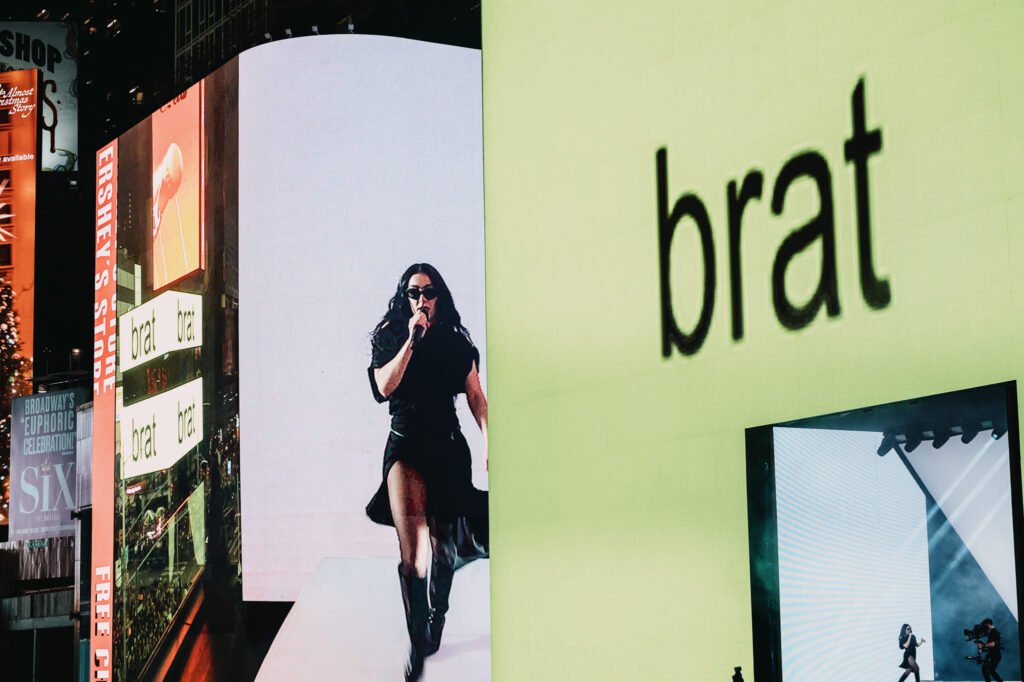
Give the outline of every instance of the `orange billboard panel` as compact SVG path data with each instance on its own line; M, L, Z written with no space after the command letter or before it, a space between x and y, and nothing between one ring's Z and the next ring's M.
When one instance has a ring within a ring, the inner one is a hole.
M37 103L38 93L38 72L34 70L0 72L0 277L10 284L15 294L14 307L17 318L16 334L21 346L21 354L25 357L33 356L36 185L39 111Z
M202 149L203 145L203 84L199 83L180 95L152 116L152 198L150 224L151 248L149 253L154 292L203 267L202 241L204 229L202 205L203 181Z

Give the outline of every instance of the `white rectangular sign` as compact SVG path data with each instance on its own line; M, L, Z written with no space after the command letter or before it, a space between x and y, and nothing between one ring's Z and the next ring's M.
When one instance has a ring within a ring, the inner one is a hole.
M123 408L120 413L121 453L123 478L127 479L168 468L201 441L203 429L202 394L202 377L184 385L138 403Z
M119 319L118 353L120 370L124 372L166 353L202 345L202 295L173 291L168 291L145 303L123 314Z

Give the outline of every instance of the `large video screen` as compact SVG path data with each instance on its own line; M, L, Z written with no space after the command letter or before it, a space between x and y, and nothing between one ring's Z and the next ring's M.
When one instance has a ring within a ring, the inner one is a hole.
M98 206L97 235L116 216L117 390L116 471L93 498L110 500L114 539L112 568L98 564L96 581L113 573L112 604L99 589L97 620L111 630L113 680L160 677L197 669L203 648L192 641L235 628L247 602L295 602L260 670L265 679L390 679L432 654L427 679L490 679L489 581L488 533L486 358L480 73L479 51L377 37L327 36L266 45L245 53L181 94L100 153L98 169L108 168L115 207ZM354 631L342 646L326 639L309 655L310 644L340 630ZM299 64L317 64L316 78L295 78ZM97 294L97 315L109 305L109 293Z
M745 429L1024 378L1024 134L1023 3L1013 0L945 3L734 0L718 4L647 0L640 11L602 12L587 0L482 2L490 399L496 404L490 439L495 555L492 598L496 679L560 682L565 679L728 680L739 666L744 680L771 681L755 669L751 603ZM900 626L931 627L919 610L878 630L888 653L885 675L843 677L830 668L833 652L847 651L842 630L823 630L818 680L898 680ZM942 646L924 631L920 657L971 653L971 643ZM990 612L1006 644L1009 620ZM965 614L960 630L987 616ZM888 516L898 503L879 495Z
M368 671L366 679L386 679L398 674L405 634L396 566L406 560L388 516L396 461L423 473L429 507L468 498L458 512L486 516L486 444L467 393L468 374L475 373L483 396L487 366L479 51L361 36L356 40L310 41L269 45L240 59L239 238L241 415L247 433L242 449L243 593L246 600L297 601L281 640L309 643L325 636L320 619L338 614L351 628L365 621L336 608L339 603L358 603L396 626L324 646L345 669ZM454 646L431 659L427 674L444 679L489 679L488 562L463 563L462 552L444 639ZM438 314L417 350L405 350L410 314L425 305ZM269 652L265 667L283 673L295 662L277 646ZM409 362L396 389L377 378L392 363ZM318 64L317 79L294 79L296 62ZM431 530L432 555L439 556L438 534ZM433 564L427 573L440 576L445 569ZM280 97L282 82L289 82L288 97ZM407 293L432 290L417 299Z
M1005 679L1020 680L1019 600L1014 539L1020 524L1020 474L1015 423L1008 423L1009 405L1016 405L1015 384L1010 383L857 410L756 429L748 434L748 474L750 483L751 559L755 620L755 671L769 679L792 681L817 679L824 664L836 679L886 679L899 666L925 680L979 680L993 669ZM821 648L827 644L828 654L823 662Z

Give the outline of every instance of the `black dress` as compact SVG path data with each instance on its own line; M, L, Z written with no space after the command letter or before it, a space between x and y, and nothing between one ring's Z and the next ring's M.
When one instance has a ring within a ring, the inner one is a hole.
M916 651L918 644L916 637L917 636L911 635L909 644L905 647L903 661L898 667L910 669L909 658L912 657L916 658Z
M388 402L391 416L391 427L384 450L382 482L366 508L367 516L376 523L394 526L386 482L391 467L399 460L415 469L424 478L427 494L427 513L433 523L453 524L461 563L476 558L487 557L487 493L473 488L470 451L461 431L455 408L456 395L465 391L465 382L473 366L479 364L479 353L465 334L453 327L432 326L413 352L399 385L387 399L379 393L373 371L392 360L408 338L409 331L404 325L390 323L375 334L372 343L372 356L368 374L373 396L379 402Z

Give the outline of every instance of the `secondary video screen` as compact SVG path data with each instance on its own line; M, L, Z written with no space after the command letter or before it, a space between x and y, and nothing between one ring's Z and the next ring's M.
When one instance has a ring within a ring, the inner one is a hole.
M747 436L752 589L758 678L793 681L822 679L899 679L899 675L926 680L1020 680L1019 590L1014 537L1020 522L1020 472L1014 384L1001 384L748 430Z
M161 679L186 655L185 637L203 602L219 601L223 619L233 618L241 568L240 455L237 355L237 113L238 65L233 60L117 139L117 291L118 343L116 429L119 456L114 485L115 571L112 680ZM219 255L214 267L204 271L201 255L206 250ZM204 229L202 215L210 215L210 229ZM216 186L217 192L203 193L203 186ZM204 131L214 134L207 144Z

